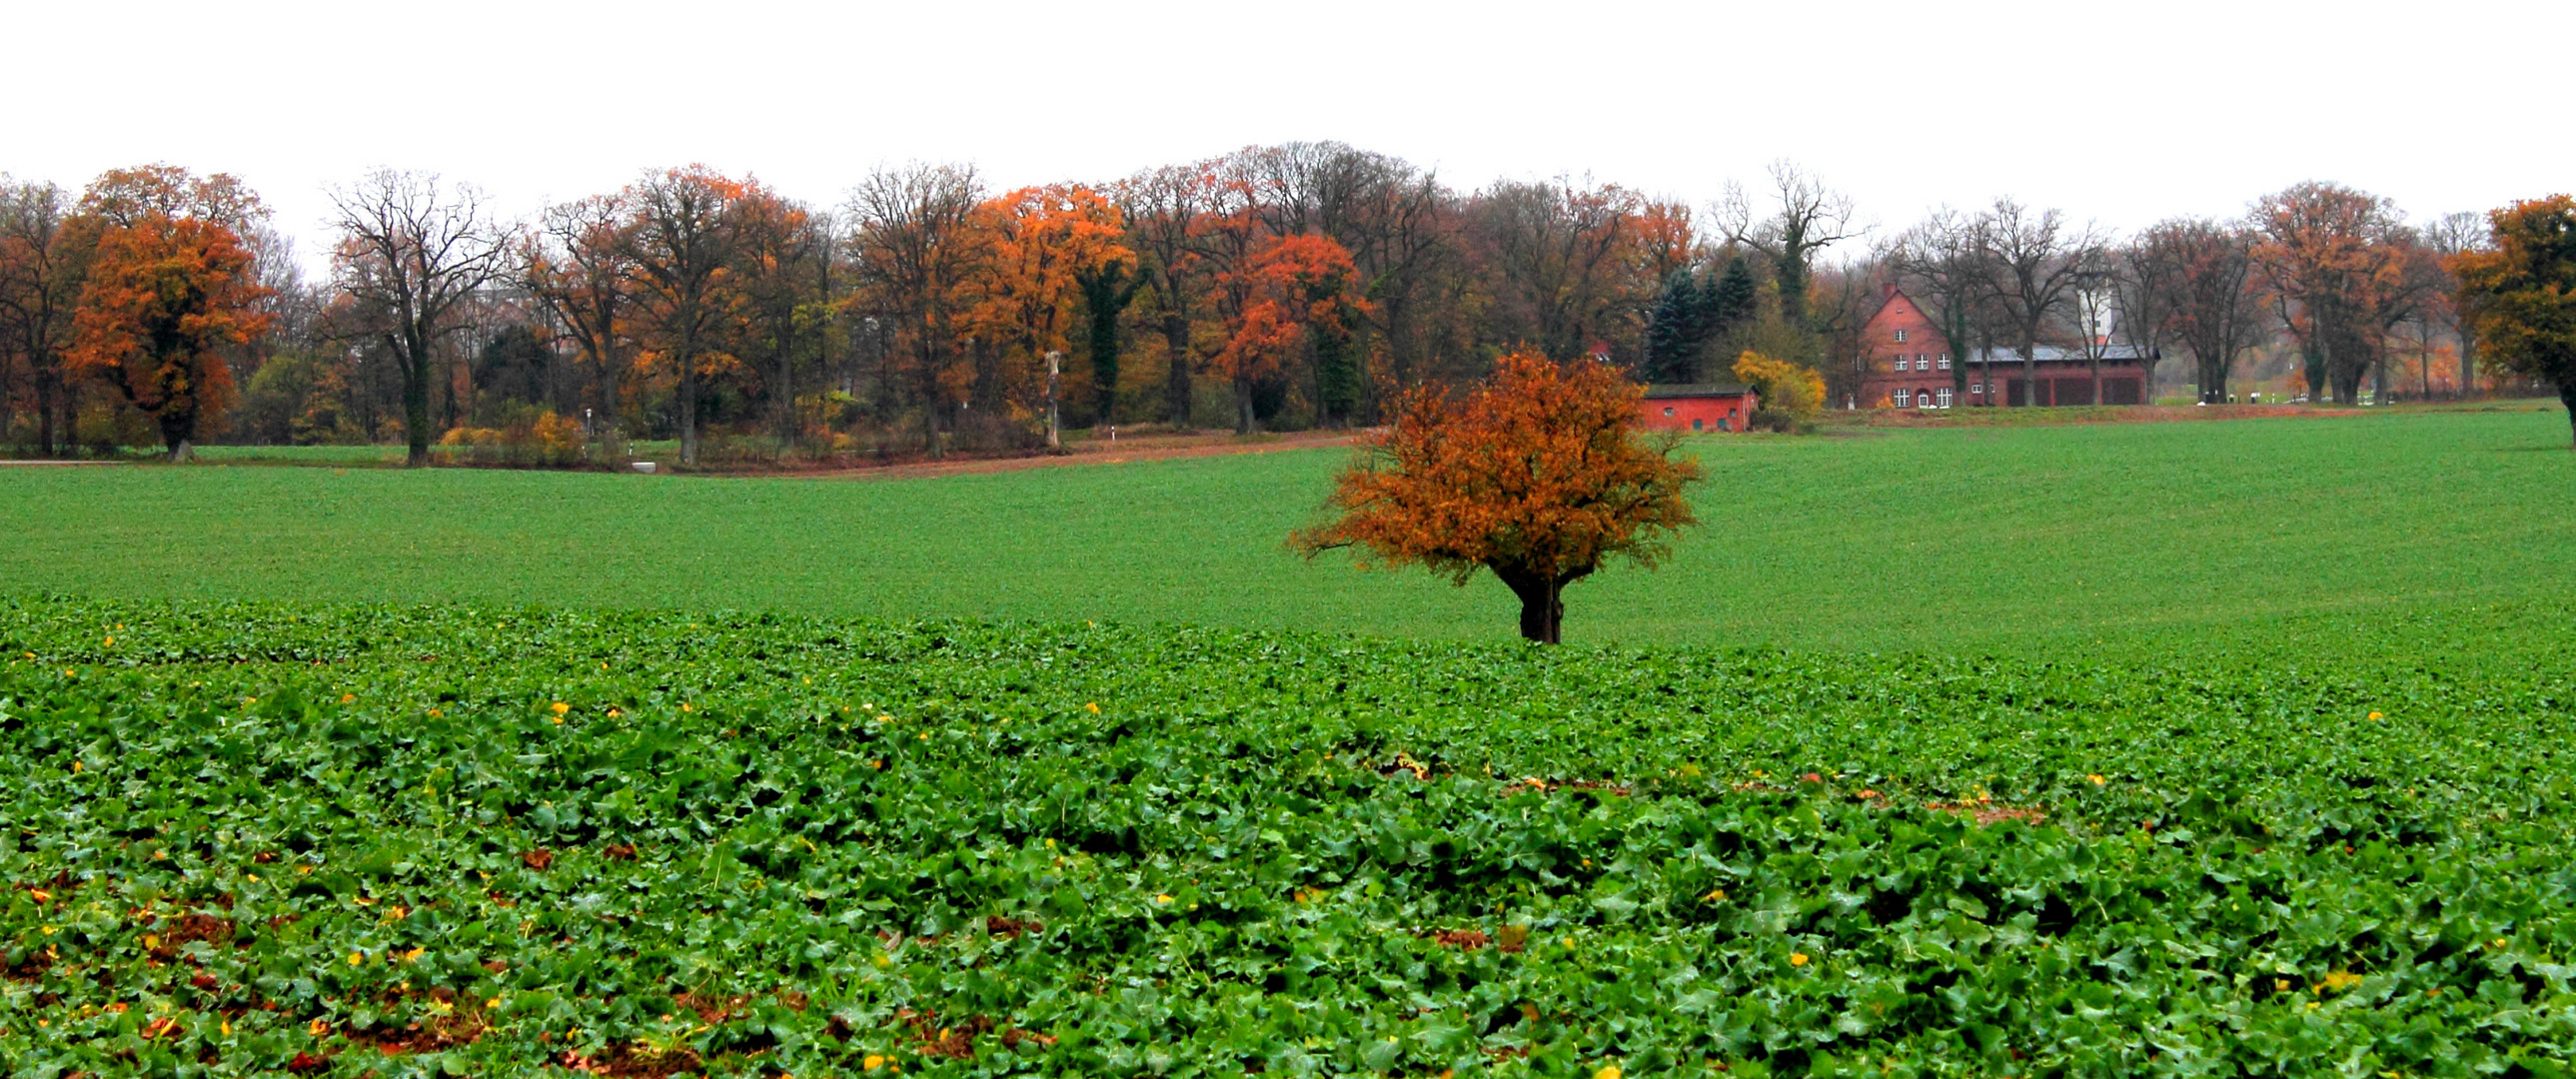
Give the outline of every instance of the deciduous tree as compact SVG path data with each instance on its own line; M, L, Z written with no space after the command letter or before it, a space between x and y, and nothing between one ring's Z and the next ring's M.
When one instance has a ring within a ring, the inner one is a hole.
M466 184L444 189L436 175L383 170L334 195L341 238L335 261L341 290L349 296L363 332L378 339L403 372L408 467L425 467L431 438L429 391L432 379L441 375L445 339L466 327L460 310L477 291L500 277L508 268L505 236L483 207L480 193Z
M71 369L99 377L157 423L172 461L186 461L202 425L222 412L233 396L233 382L222 349L243 344L266 327L272 316L259 309L268 292L253 277L253 257L230 229L210 219L151 211L136 212L103 232L75 314L76 337L66 357Z
M2252 217L2261 238L2253 250L2256 263L2281 306L2283 321L2316 363L2309 379L2312 393L2329 389L2338 405L2357 402L2360 381L2381 358L2386 329L2396 323L2409 296L2405 228L2390 200L2336 184L2310 181L2258 199Z
M1805 332L1808 283L1816 253L1832 244L1861 235L1867 229L1858 219L1850 196L1826 187L1818 177L1785 160L1769 167L1769 190L1758 194L1730 181L1718 206L1717 217L1727 241L1761 252L1770 261L1780 300L1782 319L1794 330Z
M699 392L705 376L733 364L735 357L721 346L738 318L739 296L729 278L737 246L735 207L751 187L699 164L649 174L620 195L633 217L622 233L636 282L637 313L653 349L675 374L682 463L695 464L700 440Z
M13 357L25 372L36 413L38 452L49 457L57 451L58 435L67 436L73 396L63 360L73 341L75 312L97 234L96 222L77 221L69 195L53 183L17 182L0 175L0 336L0 363ZM0 436L7 432L9 403L0 399Z
M1422 566L1463 586L1481 569L1492 571L1520 600L1519 630L1526 640L1552 644L1561 641L1564 589L1618 555L1650 568L1667 555L1675 532L1696 522L1683 489L1702 474L1696 460L1673 457L1673 441L1647 442L1636 429L1641 390L1607 364L1581 357L1562 363L1522 350L1502 357L1490 382L1455 398L1427 385L1405 392L1395 401L1393 426L1372 440L1359 460L1341 474L1326 507L1336 518L1292 536L1292 546L1309 554L1345 547L1361 548L1364 565Z
M2506 370L2552 381L2568 409L2572 429L2576 429L2576 198L2561 194L2516 203L2490 212L2491 246L2454 256L2463 303L2478 339L2485 344L2489 362Z
M2131 246L2131 264L2142 288L2152 288L2160 299L2140 302L2163 313L2162 329L2192 353L2201 402L2218 405L2228 400L2227 384L2235 357L2263 339L2263 286L2254 261L2255 234L2244 226L2207 219L2167 219L2147 229Z

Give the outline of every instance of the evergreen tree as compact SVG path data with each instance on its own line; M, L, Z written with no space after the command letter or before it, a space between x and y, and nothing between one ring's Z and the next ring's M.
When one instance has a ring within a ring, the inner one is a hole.
M1663 283L1651 313L1646 336L1646 377L1653 383L1689 382L1696 374L1698 354L1708 335L1708 290L1696 282L1687 267L1673 270Z
M1731 258L1722 272L1706 287L1706 332L1710 338L1719 338L1750 325L1757 315L1758 285L1752 269L1745 258L1739 255Z

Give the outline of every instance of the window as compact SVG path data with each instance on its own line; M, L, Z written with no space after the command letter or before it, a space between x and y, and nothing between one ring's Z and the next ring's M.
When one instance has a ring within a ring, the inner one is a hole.
M1691 428L1695 432L1703 430L1703 420L1699 418L1694 418L1691 422Z
M1907 339L1907 330L1900 328L1894 331L1894 341L1897 343L1904 343Z
M1899 354L1894 359L1893 370L1900 372L1908 371L1908 359L1903 354Z
M1664 407L1661 414L1666 417L1671 417L1675 415L1675 409L1672 407Z
M1918 392L1916 402L1918 407L1924 409L1934 408L1935 402L1935 395L1933 389L1927 387Z
M1941 353L1938 357L1938 369L1943 370L1947 370L1951 369L1951 359L1949 353Z
M1938 407L1946 409L1952 407L1953 401L1953 389L1946 387L1938 389Z
M1893 399L1895 407L1902 408L1911 407L1912 390L1905 388L1899 388L1894 390Z

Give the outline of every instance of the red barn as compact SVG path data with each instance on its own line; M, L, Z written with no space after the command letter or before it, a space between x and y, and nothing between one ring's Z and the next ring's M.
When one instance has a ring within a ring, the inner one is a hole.
M1738 383L1666 384L1648 386L1640 405L1640 425L1649 429L1703 431L1743 431L1758 403L1758 396L1750 386Z

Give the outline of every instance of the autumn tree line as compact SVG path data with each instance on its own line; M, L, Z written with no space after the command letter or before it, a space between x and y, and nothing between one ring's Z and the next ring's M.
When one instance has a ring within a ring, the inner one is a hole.
M2295 346L2312 392L2341 402L2412 381L2462 392L2520 368L2480 364L2458 277L2463 259L2494 248L2490 214L2409 223L2386 198L2315 182L2259 198L2238 219L2172 219L2124 238L2006 198L1976 212L1945 209L1875 240L1845 195L1785 164L1706 209L1588 180L1502 181L1464 192L1405 160L1333 143L1295 143L1147 170L1114 182L994 189L970 166L914 164L876 169L827 207L697 165L649 172L625 187L505 221L474 187L388 170L337 189L329 276L309 281L259 198L233 179L159 165L106 173L80 191L0 177L0 441L43 455L144 444L406 442L417 464L440 442L677 440L681 459L914 455L1034 449L1057 427L1289 429L1377 424L1411 388L1476 382L1516 349L1561 359L1600 355L1639 382L1729 381L1743 352L1821 372L1831 403L1857 405L1866 324L1889 283L1907 288L1965 349L2120 341L2188 361L2203 399L2225 401L2230 371L2250 349Z

